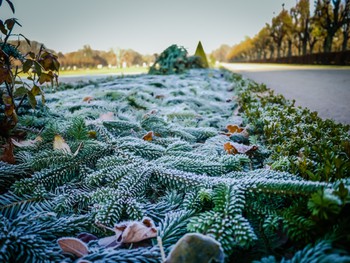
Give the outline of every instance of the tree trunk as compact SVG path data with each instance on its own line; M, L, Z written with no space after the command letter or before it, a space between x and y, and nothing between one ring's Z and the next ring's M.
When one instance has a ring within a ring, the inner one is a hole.
M303 38L302 43L302 54L305 55L307 54L307 38L305 38L307 37Z
M277 48L277 58L278 60L281 56L281 43L278 43Z
M292 56L292 40L290 39L288 39L288 52L287 56L290 57Z
M333 31L329 31L328 30L327 35L324 41L324 52L327 53L332 51L332 43L334 35Z
M347 49L347 45L349 38L349 32L346 30L344 30L343 33L343 40L342 47L342 51L346 51Z
M274 47L272 44L270 47L270 59L273 59L274 57Z

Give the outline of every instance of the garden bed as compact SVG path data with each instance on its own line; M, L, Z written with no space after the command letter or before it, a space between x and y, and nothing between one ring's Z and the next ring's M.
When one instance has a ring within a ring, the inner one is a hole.
M179 75L158 76L144 75L113 78L98 83L94 82L63 86L57 91L47 91L45 105L34 111L27 108L22 114L19 125L27 134L26 139L14 142L16 165L0 162L1 209L0 262L72 262L79 257L86 262L160 262L162 248L168 256L177 241L187 233L203 233L219 242L226 262L249 262L262 259L262 262L277 262L283 258L295 262L330 261L349 262L350 224L349 207L350 197L349 164L350 148L348 127L322 120L307 110L295 107L281 96L276 96L264 87L227 71L203 69L188 71ZM142 242L121 242L111 248L100 243L102 238L115 235L101 225L112 227L116 225L143 222L145 218L153 223L158 237ZM79 237L88 250L80 255L63 252L58 243L61 237ZM186 254L196 253L203 249L193 245ZM88 235L90 242L83 238Z

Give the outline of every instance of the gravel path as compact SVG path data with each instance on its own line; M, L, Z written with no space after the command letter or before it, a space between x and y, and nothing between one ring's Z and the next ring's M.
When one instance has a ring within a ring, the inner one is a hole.
M267 64L223 64L224 67L238 73L259 83L265 83L267 87L273 89L277 93L284 95L287 99L296 99L296 105L306 107L313 111L317 111L320 117L331 119L341 123L350 124L350 67L334 67L300 66L273 65Z

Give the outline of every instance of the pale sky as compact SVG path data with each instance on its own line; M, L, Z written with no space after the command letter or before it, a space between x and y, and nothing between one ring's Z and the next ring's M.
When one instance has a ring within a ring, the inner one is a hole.
M295 5L296 0L163 0L12 0L16 9L15 16L23 26L16 31L31 39L44 43L48 48L65 53L81 49L85 44L89 44L93 49L106 50L119 47L124 49L131 48L143 54L159 53L171 44L177 44L186 47L191 55L194 51L198 41L201 40L207 54L222 44L233 45L243 40L245 36L254 36L266 23L270 23L273 16L281 11L282 2L287 9ZM4 20L13 16L9 11L7 4L4 0L0 10L0 19Z

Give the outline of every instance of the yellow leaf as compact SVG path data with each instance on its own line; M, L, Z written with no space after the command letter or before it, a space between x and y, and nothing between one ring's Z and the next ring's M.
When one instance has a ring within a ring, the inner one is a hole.
M63 136L57 135L56 134L54 138L53 149L56 150L61 150L65 152L66 153L67 153L71 154L71 150L69 146L62 137Z
M88 136L91 138L96 139L97 137L97 132L93 130L89 130L91 131L88 131Z
M65 237L63 238L58 239L58 244L61 248L63 252L72 254L79 258L89 254L88 248L86 244L77 238Z
M148 141L152 141L153 137L153 132L151 131L149 132L142 137L144 141L145 140Z

